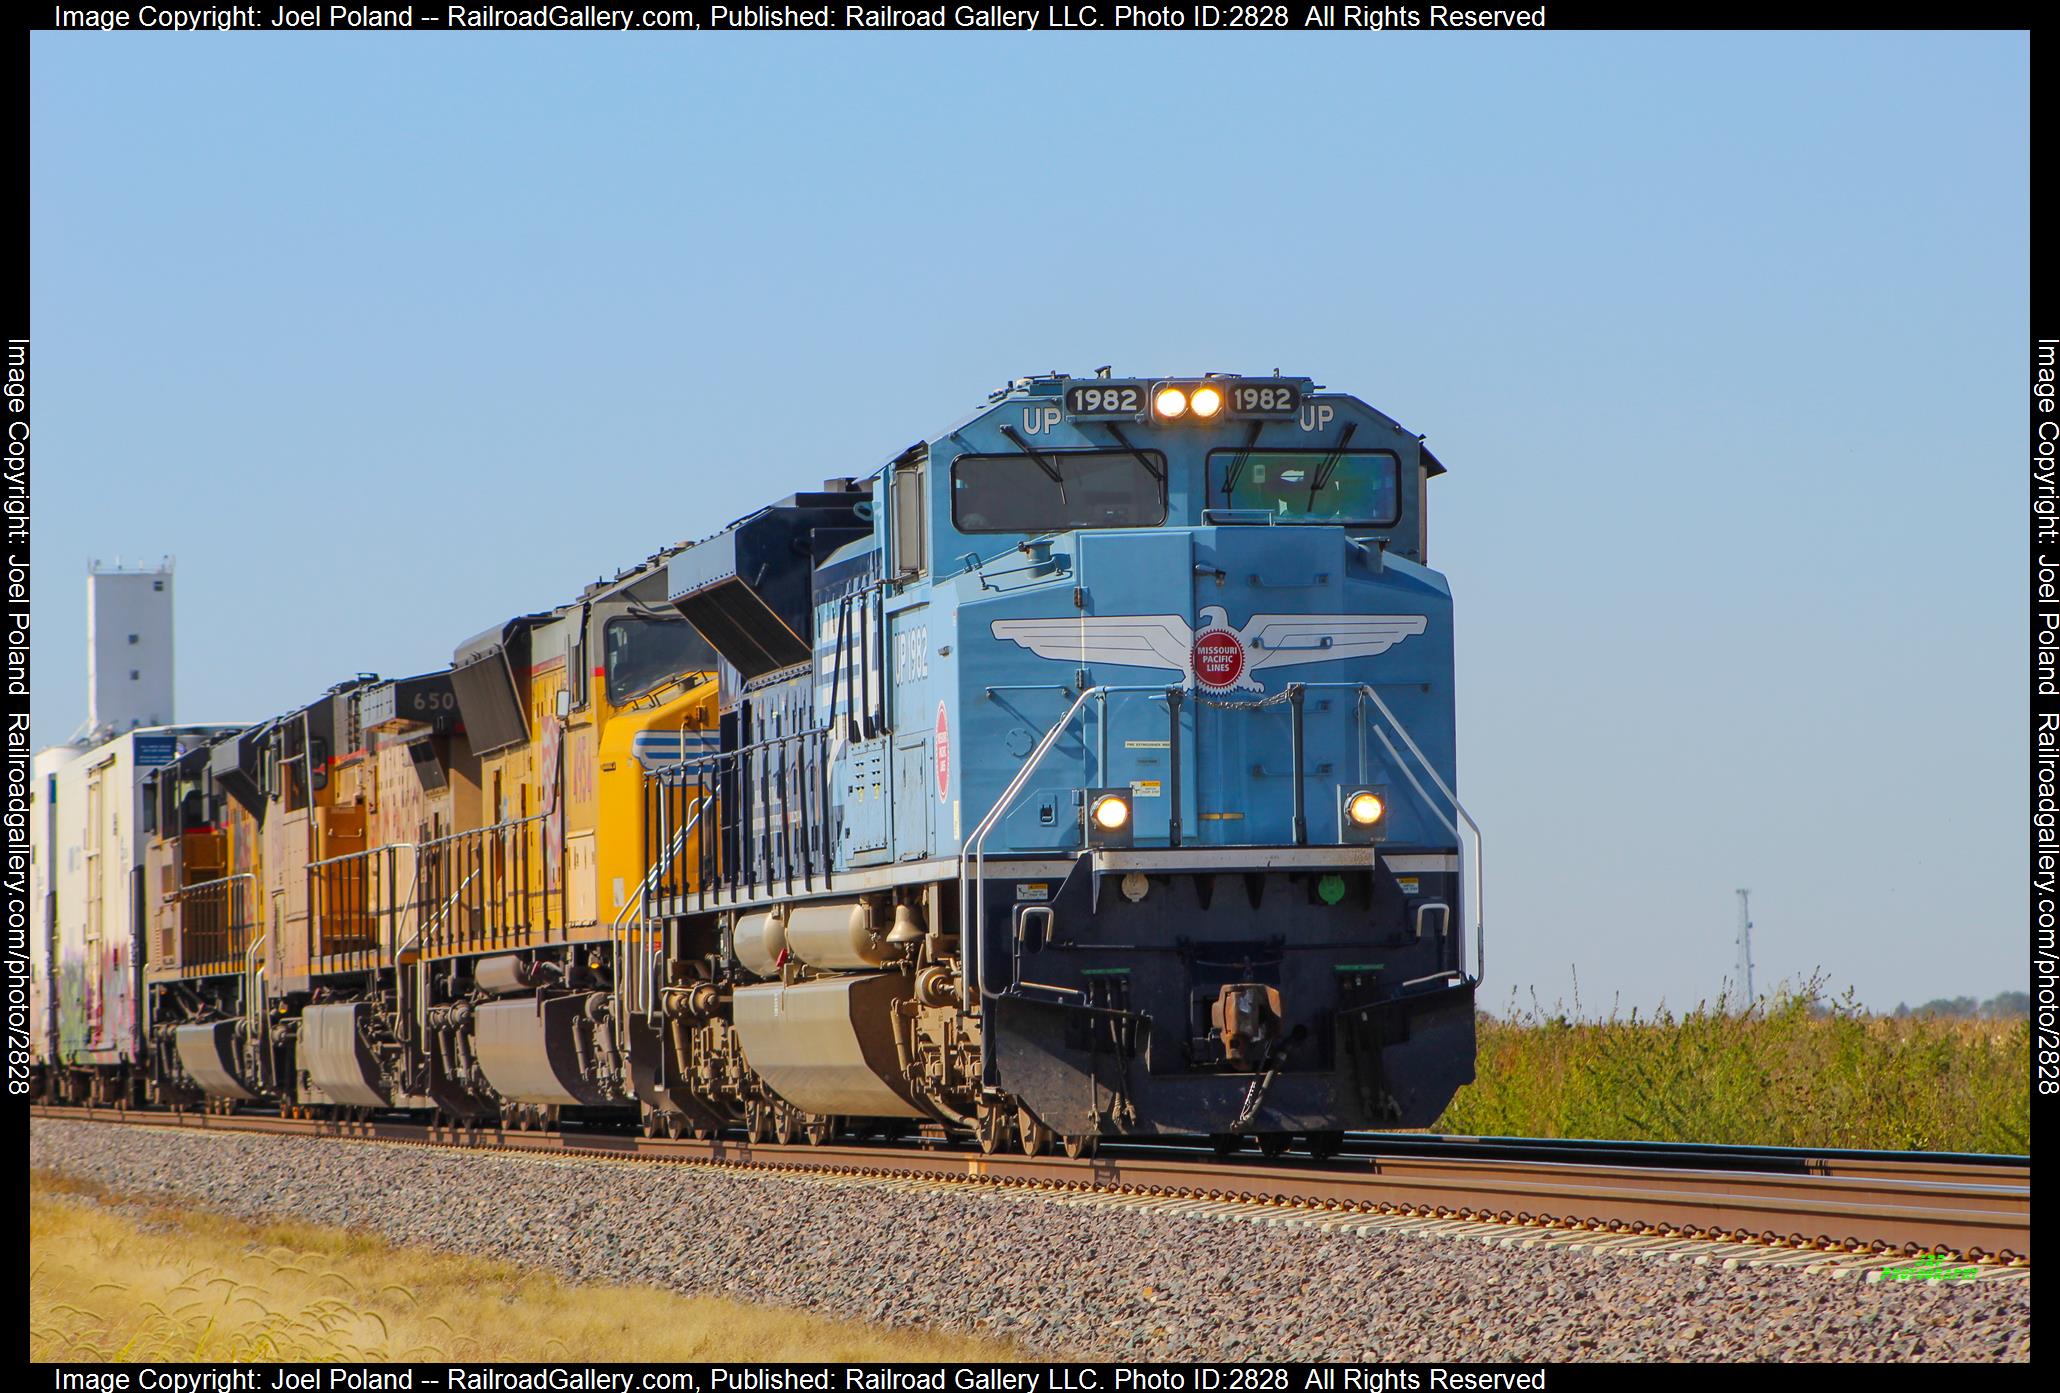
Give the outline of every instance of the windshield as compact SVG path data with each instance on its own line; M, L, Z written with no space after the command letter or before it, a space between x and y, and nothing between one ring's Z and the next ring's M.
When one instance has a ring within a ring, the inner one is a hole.
M963 456L952 467L954 523L961 532L1040 533L1078 528L1157 526L1167 519L1164 456L1147 450L1143 458L1126 451L1040 451L1036 457L1026 454Z
M1208 458L1210 508L1225 521L1346 524L1388 526L1399 520L1398 456L1385 451L1255 451L1218 450Z
M716 662L711 648L692 625L682 620L624 617L609 620L604 630L606 693L611 705L619 706L671 679L687 673L713 670Z

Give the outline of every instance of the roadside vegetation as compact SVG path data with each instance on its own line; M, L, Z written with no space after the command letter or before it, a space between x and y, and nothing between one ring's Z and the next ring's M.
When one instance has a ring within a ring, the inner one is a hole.
M41 1172L32 1174L29 1253L31 1358L39 1361L539 1361L568 1359L690 1361L994 1361L1023 1357L1001 1343L945 1334L896 1331L708 1297L688 1297L653 1288L573 1286L519 1265L392 1245L362 1233L298 1223L249 1223L216 1213L126 1201L91 1185Z
M1668 1011L1591 1021L1533 1006L1479 1018L1477 1081L1460 1092L1435 1129L1454 1134L1595 1138L1841 1148L2029 1153L2029 1020L2026 1016L1978 1018L1920 1012L1888 1016L1866 1014L1846 999L1827 999L1818 980L1739 1009L1721 999L1678 1015Z

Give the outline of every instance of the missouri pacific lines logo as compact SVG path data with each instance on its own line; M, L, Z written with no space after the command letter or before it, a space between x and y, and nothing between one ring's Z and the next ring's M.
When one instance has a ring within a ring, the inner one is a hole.
M1211 605L1200 610L1200 628L1179 615L1089 616L994 621L991 633L1048 659L1166 669L1180 673L1185 682L1211 691L1264 691L1252 674L1262 669L1373 656L1427 630L1427 616L1344 614L1316 615L1261 614L1252 616L1240 629L1231 627L1225 608Z

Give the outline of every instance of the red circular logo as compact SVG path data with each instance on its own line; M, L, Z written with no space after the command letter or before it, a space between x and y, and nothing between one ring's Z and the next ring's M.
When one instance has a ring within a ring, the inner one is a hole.
M940 801L946 800L948 796L950 764L950 747L948 721L945 703L939 701L935 724L936 770L937 785Z
M1194 641L1193 662L1198 681L1206 687L1220 688L1234 685L1242 675L1245 665L1244 645L1235 634L1225 630L1218 629L1204 632Z

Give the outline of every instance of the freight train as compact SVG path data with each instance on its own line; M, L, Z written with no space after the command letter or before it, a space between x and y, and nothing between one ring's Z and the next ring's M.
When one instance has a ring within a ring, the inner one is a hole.
M1444 469L1418 437L1358 399L1292 376L1113 377L1016 379L970 416L858 477L833 479L647 559L548 611L514 615L456 646L448 668L391 681L361 674L260 725L139 730L96 748L49 751L35 766L36 1090L50 1099L349 1115L408 1109L479 1127L639 1124L651 1134L741 1132L758 1141L908 1133L1082 1156L1103 1137L1211 1136L1221 1148L1334 1150L1347 1129L1427 1126L1471 1075L1482 944L1479 831L1456 799L1452 600L1428 558L1427 486Z

